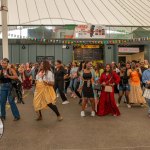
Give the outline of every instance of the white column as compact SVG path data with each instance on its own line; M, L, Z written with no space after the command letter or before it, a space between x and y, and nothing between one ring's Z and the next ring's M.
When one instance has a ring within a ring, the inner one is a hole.
M1 11L2 25L2 44L3 54L3 58L9 58L8 45L8 35L7 20L8 6L7 0L1 0Z

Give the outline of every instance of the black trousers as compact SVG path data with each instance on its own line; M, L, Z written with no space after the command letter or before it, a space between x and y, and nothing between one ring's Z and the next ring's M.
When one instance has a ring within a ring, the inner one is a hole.
M62 101L66 101L67 99L64 93L64 80L55 80L55 84L54 87L55 91L58 89L60 96L62 100Z
M47 105L54 111L54 113L58 116L60 116L60 114L58 110L57 106L51 103Z
M65 92L67 95L67 90L70 84L70 81L66 81L65 84Z
M58 118L60 115L60 114L58 110L57 106L51 103L47 105L49 106L48 107L53 110L53 111L57 116ZM40 109L39 112L39 114L42 118L42 114Z

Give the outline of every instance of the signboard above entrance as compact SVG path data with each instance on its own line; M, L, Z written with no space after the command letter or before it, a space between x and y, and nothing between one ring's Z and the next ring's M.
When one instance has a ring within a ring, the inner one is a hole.
M137 47L120 47L119 50L120 53L139 53L140 51L141 50Z
M89 48L87 49L95 48L99 48L99 45L81 45L81 48Z
M53 64L55 60L54 56L37 56L36 59L37 62L39 63L46 60L49 61L51 61Z

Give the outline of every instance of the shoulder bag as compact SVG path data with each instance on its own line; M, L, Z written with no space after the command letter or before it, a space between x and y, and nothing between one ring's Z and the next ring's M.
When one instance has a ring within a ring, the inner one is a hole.
M106 85L104 91L110 93L113 91L113 90L112 86L108 85ZM109 83L111 81L112 77L111 77L108 82Z

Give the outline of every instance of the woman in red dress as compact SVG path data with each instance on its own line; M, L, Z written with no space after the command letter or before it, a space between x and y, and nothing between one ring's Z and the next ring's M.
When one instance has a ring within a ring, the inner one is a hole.
M30 65L29 63L26 63L24 74L25 78L23 82L23 88L26 89L31 89L32 87L32 81L31 76L28 76L28 72L29 74L31 70Z
M112 114L114 116L119 116L120 114L120 112L116 104L114 96L114 86L115 84L119 84L120 80L120 77L114 72L112 70L111 66L107 64L104 72L101 76L100 79L100 84L102 85L102 89L100 97L100 102L99 100L97 111L97 115L102 116L109 115L107 114Z

